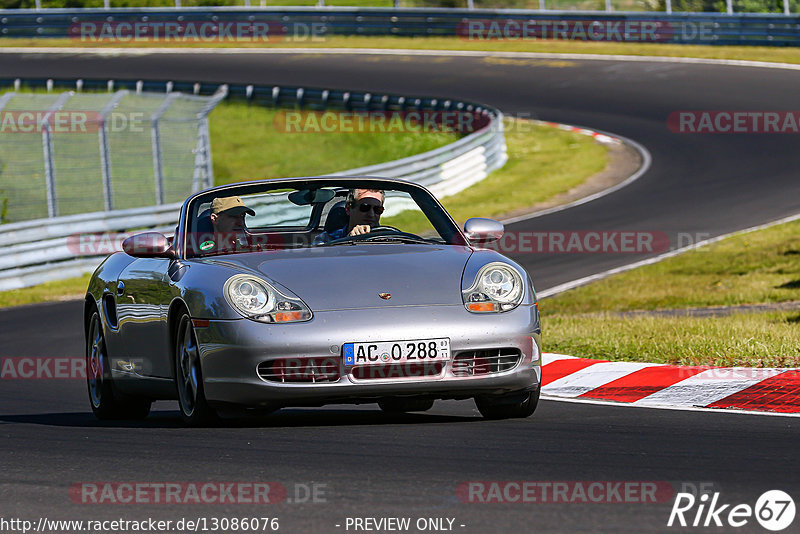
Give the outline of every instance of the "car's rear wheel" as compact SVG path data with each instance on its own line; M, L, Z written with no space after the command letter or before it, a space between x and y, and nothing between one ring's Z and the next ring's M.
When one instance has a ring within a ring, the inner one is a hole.
M499 396L483 396L475 398L475 402L479 411L484 418L491 419L524 418L531 416L534 412L538 404L540 393L538 386L536 389L525 393L517 393Z
M95 416L100 420L113 419L143 419L150 413L151 401L144 399L123 395L115 391L100 316L96 309L91 317L87 331L86 346L86 374L90 405Z
M176 339L175 362L175 378L181 415L185 423L190 426L202 426L212 424L218 421L217 413L210 406L205 397L199 350L191 319L187 313L179 319Z
M387 398L379 401L378 404L382 411L389 413L394 413L415 412L426 411L432 408L435 400L429 399L411 399Z

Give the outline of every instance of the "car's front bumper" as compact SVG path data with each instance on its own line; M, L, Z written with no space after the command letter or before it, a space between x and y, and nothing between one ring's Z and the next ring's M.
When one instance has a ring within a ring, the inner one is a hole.
M208 401L248 406L313 405L341 402L365 402L387 396L424 396L434 398L465 398L479 395L507 393L538 388L541 378L539 315L534 306L522 306L510 312L478 315L466 311L463 306L409 306L321 312L316 313L310 322L283 324L264 324L249 320L211 320L208 326L195 329L200 347L205 393ZM339 378L331 382L274 382L261 379L256 372L259 363L271 360L289 358L316 358L340 362L344 343L444 338L450 338L451 358L438 376L360 379L353 376L352 369L341 364ZM475 376L458 376L453 372L452 357L462 352L488 349L516 349L522 354L517 365L506 371Z

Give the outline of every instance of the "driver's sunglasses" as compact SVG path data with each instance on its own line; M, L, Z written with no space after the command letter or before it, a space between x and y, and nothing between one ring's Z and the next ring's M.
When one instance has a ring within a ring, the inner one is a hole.
M383 206L377 205L373 205L365 203L361 203L359 206L359 210L364 213L369 212L371 208L376 215L380 215L385 211Z

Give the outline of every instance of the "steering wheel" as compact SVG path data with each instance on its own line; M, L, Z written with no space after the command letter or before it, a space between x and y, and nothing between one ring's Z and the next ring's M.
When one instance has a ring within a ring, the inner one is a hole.
M390 232L400 237L404 237L419 240L424 240L421 237L411 233L405 232L393 226L384 225L373 227L369 233L351 236L345 236L325 243L325 245L341 243L347 241L357 242L368 241L387 237Z
M374 227L371 232L355 237L361 238L360 241L370 241L393 236L402 237L418 240L424 240L424 238L412 233L402 231L390 226ZM393 232L391 235L384 231L379 231L376 235L375 231L379 228L383 230L388 230Z

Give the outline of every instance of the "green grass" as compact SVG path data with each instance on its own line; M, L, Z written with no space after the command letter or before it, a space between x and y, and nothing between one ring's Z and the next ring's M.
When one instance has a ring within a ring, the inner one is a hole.
M606 314L588 314L582 315L560 314L542 313L544 348L547 351L597 359L695 365L766 367L800 367L800 312L777 312L742 314L711 318L673 317L622 317Z
M548 313L566 314L608 311L648 310L793 301L800 300L800 220L761 230L737 235L693 251L599 281L544 300L541 308Z
M0 47L132 47L143 48L184 47L227 48L232 47L255 48L367 48L494 51L503 52L577 53L586 54L615 54L641 56L689 57L716 59L732 59L800 64L800 47L726 46L681 45L677 44L592 42L558 40L494 41L469 41L453 37L389 37L332 36L316 40L277 41L272 43L250 42L149 42L145 41L125 42L82 41L69 39L0 39Z
M504 167L492 173L485 179L459 193L442 199L442 203L454 219L461 224L468 218L477 216L500 218L505 214L545 201L582 183L588 177L602 171L606 163L607 148L587 136L566 132L549 127L535 125L526 121L506 119L506 138L509 161ZM390 218L382 219L382 223L398 227L415 234L428 225L413 214L401 214Z
M227 102L215 109L210 116L210 132L216 186L237 181L279 177L318 175L385 162L432 150L457 140L457 135L448 133L350 133L346 132L324 133L284 133L280 125L280 115L282 111L257 107L238 102Z
M506 125L506 137L509 160L507 164L484 180L460 193L444 199L443 204L456 221L462 222L471 216L498 217L508 213L547 200L584 182L586 178L602 171L606 164L607 148L588 136L566 132L549 127L535 125L529 122L507 120Z
M54 301L66 298L78 298L84 295L90 279L90 274L86 272L83 276L49 282L30 287L14 290L0 292L0 307L8 307L45 302Z
M542 300L541 305L545 350L578 356L616 360L693 364L760 366L800 366L800 312L753 312L721 317L622 316L615 312L781 302L800 300L800 222L795 221L766 229L737 235L699 249Z

